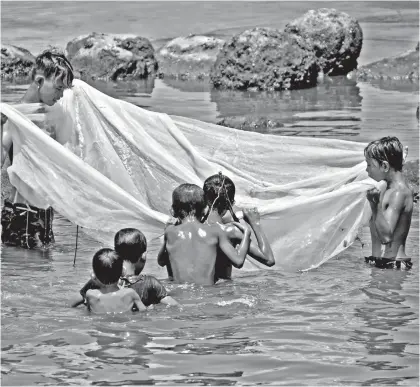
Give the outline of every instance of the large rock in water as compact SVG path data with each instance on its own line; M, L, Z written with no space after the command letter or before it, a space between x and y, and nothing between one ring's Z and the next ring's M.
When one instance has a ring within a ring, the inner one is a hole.
M150 76L154 77L158 69L158 64L155 58L154 49L148 39L133 35L114 35L99 33L92 33L92 34L75 38L67 44L66 53L74 68L79 71L82 77L87 77L106 80L143 79Z
M363 35L362 30L357 20L351 17L346 13L331 9L322 8L317 10L311 10L304 14L302 17L298 18L286 25L285 32L300 36L309 42L312 46L318 59L319 66L325 74L334 75L345 75L349 72L357 67L357 60L360 54L362 47Z
M202 78L209 76L211 68L215 62L218 54L224 43L224 40L209 36L197 35L189 35L189 36L176 38L170 41L158 50L156 55L159 63L159 71L160 75L183 79Z
M418 44L416 49L408 51L397 56L382 59L364 66L347 75L347 76L360 81L373 80L383 80L406 81L410 81L419 82L419 57Z
M23 48L11 45L3 44L1 46L1 79L11 79L19 77L28 77L35 62L35 57L27 50Z
M226 42L219 54L210 74L211 81L215 87L244 90L279 90L296 89L315 86L318 73L315 56L311 48L304 39L296 35L291 35L272 28L257 28L242 32Z

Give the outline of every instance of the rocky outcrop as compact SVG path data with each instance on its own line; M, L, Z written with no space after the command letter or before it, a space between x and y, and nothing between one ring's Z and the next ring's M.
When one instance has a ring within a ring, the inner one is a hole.
M400 81L410 81L419 82L419 57L418 44L417 48L406 52L397 56L383 59L361 67L347 75L350 77L359 81L383 80Z
M92 34L75 38L67 44L66 53L76 71L80 72L82 78L87 78L111 80L120 80L143 79L150 77L154 77L158 69L158 64L154 54L154 49L148 39L133 35L116 35L97 33Z
M316 58L311 48L302 37L295 34L288 34L275 29L258 27L238 34L227 41L219 53L210 75L212 84L217 88L223 88L243 90L284 90L304 88L316 85L318 72Z
M312 47L316 55L318 64L324 73L332 76L337 75L345 75L349 72L357 68L357 60L360 54L362 47L363 35L362 30L357 20L351 17L346 13L331 9L322 8L317 10L311 10L304 14L302 17L298 18L286 25L285 32L291 34L295 34L306 40Z
M21 77L28 77L35 62L35 57L27 50L23 48L11 45L3 44L1 46L1 78L6 80Z
M167 76L182 79L202 79L209 76L211 68L215 62L218 54L224 43L224 40L209 36L197 35L190 35L186 37L179 37L172 40L167 43L157 51L156 56L159 63L159 74L162 78Z

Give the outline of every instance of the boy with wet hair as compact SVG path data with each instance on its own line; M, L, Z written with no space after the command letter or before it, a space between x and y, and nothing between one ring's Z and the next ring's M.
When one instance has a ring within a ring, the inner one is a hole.
M168 305L179 305L178 302L168 295L166 290L162 283L153 276L141 274L146 262L147 241L143 233L137 229L131 228L125 228L117 232L114 238L114 248L116 252L123 260L123 266L121 276L118 283L121 288L131 288L137 292L141 299L142 303L146 306L160 303ZM80 291L80 295L71 306L76 307L86 302L86 295L88 290L93 289L99 289L99 284L93 276L83 287Z
M162 283L153 276L140 274L142 271L146 262L147 241L143 233L136 229L132 228L121 229L115 236L114 241L115 251L124 259L123 266L123 273L120 282L120 287L129 287L135 290L140 297L144 305L148 306L152 304L156 304L160 303L168 305L179 305L177 301L167 294L166 290Z
M373 188L366 193L372 212L372 217L370 221L370 227L372 242L372 256L366 258L366 262L372 262L379 267L395 267L400 268L402 263L407 269L412 266L411 258L407 257L405 250L407 236L410 228L413 209L413 194L406 181L402 171L404 160L404 151L401 142L395 137L384 137L368 144L364 151L369 177L377 181L385 181L384 189Z
M217 224L227 235L232 244L235 245L243 238L242 232L230 222L225 222L223 218L229 211L233 219L238 221L233 210L233 206L235 202L235 186L232 180L228 177L219 173L206 179L203 187L206 204L210 208L207 219L208 224ZM252 209L243 209L243 218L250 226L254 232L258 245L251 241L247 254L264 265L271 267L275 264L274 256L268 240L260 224L260 216L256 207ZM231 279L232 265L220 250L216 258L215 281L219 279Z
M169 262L175 282L188 282L203 285L213 285L215 277L215 266L218 250L222 251L235 267L242 267L249 247L251 230L237 222L232 223L243 232L243 237L237 249L233 247L224 231L218 225L203 224L202 221L206 208L203 189L194 184L182 184L173 191L172 200L172 215L179 220L179 224L166 226L164 237L164 243L158 255L158 262L162 267Z
M96 280L99 285L99 289L89 289L86 293L86 303L89 310L95 313L108 313L112 312L117 313L131 311L137 311L146 309L136 291L130 288L119 289L118 282L122 273L123 265L123 259L113 250L105 248L98 251L93 257L92 266Z
M30 249L37 246L47 246L55 241L52 228L53 216L53 209L50 207L46 209L41 209L34 206L22 197L13 187L9 197L5 199L2 211L2 242L6 244ZM72 66L63 54L55 49L49 49L40 54L36 59L31 75L31 83L20 103L43 103L49 106L54 105L63 95L65 89L71 87L74 78ZM1 151L2 167L9 155L10 164L14 163L12 158L19 153L21 148L21 141L13 126L7 122L7 118L2 113L2 147ZM49 135L62 144L68 141L71 134L61 133L60 138L56 138L54 130L45 129Z

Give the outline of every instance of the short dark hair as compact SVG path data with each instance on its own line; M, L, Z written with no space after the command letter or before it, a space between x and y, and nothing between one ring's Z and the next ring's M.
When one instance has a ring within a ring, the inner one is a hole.
M205 207L204 194L203 189L198 186L194 184L190 184L186 183L179 186L173 191L172 198L172 203L173 215L177 218L182 219L189 215L193 215L198 218L202 217Z
M73 68L69 61L65 56L64 53L56 48L49 48L36 57L35 61L35 65L32 71L32 80L34 80L36 75L40 73L48 79L52 78L57 79L61 79L66 87L71 88L74 77Z
M98 280L103 284L106 285L117 283L122 273L123 265L123 259L114 250L107 248L103 248L95 253L92 261L92 265L93 271Z
M145 237L143 233L137 229L131 228L126 228L118 231L114 238L114 250L123 258L121 259L129 261L134 264L135 264L147 249L147 242Z
M387 136L389 137L384 137L378 140L373 141L368 144L364 150L365 157L376 160L380 165L385 161L387 161L391 167L397 171L401 171L403 166L403 147L401 143L397 137Z
M232 180L228 177L219 173L220 174L213 175L206 179L203 187L205 200L207 205L212 209L217 209L218 213L222 214L232 206L234 202L235 194L235 186Z

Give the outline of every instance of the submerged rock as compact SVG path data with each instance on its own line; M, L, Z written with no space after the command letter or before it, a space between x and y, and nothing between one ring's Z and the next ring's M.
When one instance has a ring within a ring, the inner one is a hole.
M311 46L307 44L303 38L294 34L288 34L275 29L258 27L236 35L227 41L219 53L210 75L212 84L217 88L221 88L245 90L284 90L304 88L316 85L318 72L315 56Z
M12 45L2 44L1 47L1 79L11 79L21 77L28 77L35 62L35 57L27 50L23 48Z
M267 132L274 128L280 128L284 126L283 122L279 122L274 119L266 118L268 117L252 116L245 117L243 116L229 116L231 117L226 117L218 121L216 125L220 125L241 130L248 131Z
M361 67L348 75L348 77L361 81L382 80L405 81L410 81L419 82L419 53L418 48L393 57L386 58Z
M209 76L211 68L215 62L218 54L224 43L224 40L209 36L199 35L190 35L186 37L179 37L172 40L167 43L157 51L156 56L159 63L159 75L162 77L168 76L181 79L202 79Z
M362 49L363 33L358 21L347 14L333 9L322 8L317 10L311 10L304 14L302 17L298 18L286 25L285 32L298 35L307 41L312 47L316 55L319 67L325 74L332 75L345 75L349 72L357 67L357 60Z
M68 43L66 49L66 54L71 62L75 70L79 71L82 77L98 79L122 80L129 79L144 79L150 77L154 77L158 69L158 64L154 54L154 49L148 39L133 35L115 35L99 33L93 33L88 35L77 37Z

